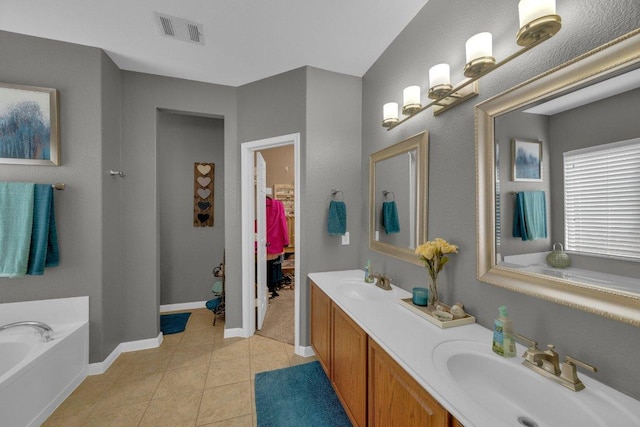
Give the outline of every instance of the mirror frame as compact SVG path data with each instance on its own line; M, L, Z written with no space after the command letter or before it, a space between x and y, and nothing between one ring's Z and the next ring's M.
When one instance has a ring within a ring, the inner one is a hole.
M426 130L420 133L370 155L369 166L369 248L374 251L382 253L418 265L423 265L413 250L408 248L403 248L375 240L376 207L375 203L376 173L376 163L416 149L416 166L417 178L416 191L417 195L416 204L418 211L416 215L416 244L421 244L427 240L428 220L428 134Z
M579 282L556 278L506 267L496 264L495 225L495 163L494 118L534 102L582 84L588 83L611 73L640 63L640 28L627 34L510 89L477 105L475 109L477 173L476 177L477 203L477 276L478 280L511 290L576 308L640 327L640 295L586 285Z

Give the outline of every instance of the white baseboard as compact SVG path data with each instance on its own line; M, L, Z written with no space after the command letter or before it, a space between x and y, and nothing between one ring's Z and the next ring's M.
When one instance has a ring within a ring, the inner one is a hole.
M161 313L173 311L192 309L206 308L206 301L200 301L196 302L184 303L174 304L160 305L160 311Z
M135 341L120 343L109 355L103 362L92 363L88 365L87 374L90 375L94 375L103 374L119 356L122 353L147 349L155 348L159 347L163 340L163 335L161 331L156 338Z
M235 338L233 337L248 338L245 334L245 330L242 328L230 328L224 330L224 338Z
M310 346L298 346L296 349L295 353L303 357L310 357L315 355L315 353L312 347Z

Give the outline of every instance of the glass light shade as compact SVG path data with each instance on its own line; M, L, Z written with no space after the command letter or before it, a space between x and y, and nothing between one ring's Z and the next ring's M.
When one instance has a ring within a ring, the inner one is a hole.
M392 102L384 104L383 109L383 121L392 120L397 120L399 116L398 115L398 103Z
M430 88L432 88L441 85L450 85L450 68L449 64L444 63L442 64L438 64L430 68L429 72L429 76Z
M555 0L520 0L518 5L520 26L521 28L538 18L545 16L556 14L556 4Z
M420 87L416 85L406 87L403 91L403 107L414 105L420 105Z
M478 58L488 57L492 57L492 34L488 32L483 32L475 35L468 39L465 46L466 48L466 62L468 63Z

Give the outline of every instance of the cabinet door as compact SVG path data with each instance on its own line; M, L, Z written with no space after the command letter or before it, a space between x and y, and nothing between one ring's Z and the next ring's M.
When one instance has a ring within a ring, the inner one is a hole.
M449 422L449 414L444 408L376 343L369 338L369 401L369 410L368 414L369 426L379 426L383 427L396 426L447 427Z
M331 335L330 337L331 305L331 301L327 295L322 291L318 287L312 280L311 283L311 343L313 348L320 363L328 377L331 377L330 349Z
M333 340L331 364L332 373L331 378L336 392L353 424L357 426L366 426L367 417L367 334L336 305L332 303L332 328Z

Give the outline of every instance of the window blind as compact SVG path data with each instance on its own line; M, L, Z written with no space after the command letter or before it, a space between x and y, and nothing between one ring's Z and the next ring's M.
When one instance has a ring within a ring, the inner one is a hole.
M571 151L564 153L565 235L566 249L576 252L626 258L640 259L640 138L634 139Z

